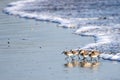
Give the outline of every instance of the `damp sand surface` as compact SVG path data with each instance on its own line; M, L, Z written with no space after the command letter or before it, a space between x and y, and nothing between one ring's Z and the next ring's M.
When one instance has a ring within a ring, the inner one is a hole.
M73 29L66 29L59 27L57 27L57 24L50 23L48 22L42 22L33 20L25 19L13 16L7 15L3 13L2 14L2 10L8 3L14 1L12 0L8 0L6 1L2 0L0 4L0 80L120 80L120 75L119 77L120 71L120 63L115 61L109 61L103 60L101 59L99 63L96 65L91 66L93 67L86 67L82 65L82 67L80 61L69 62L65 60L65 57L61 52L66 49L74 49L80 46L84 46L87 44L94 42L94 39L91 37L81 37L71 33L75 30Z

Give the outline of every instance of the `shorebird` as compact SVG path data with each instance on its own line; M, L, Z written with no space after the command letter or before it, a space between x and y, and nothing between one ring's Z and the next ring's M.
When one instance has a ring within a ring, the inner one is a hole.
M78 55L80 55L78 50L70 50L70 53L71 51L73 55L78 57L79 60L80 58L80 56Z
M87 50L79 50L79 54L84 58L81 60L87 60L87 57L89 57L89 51Z
M91 59L92 62L94 58L97 62L97 58L96 60L97 57L99 61L100 56L100 52L96 51L91 51L89 55Z
M65 58L65 60L69 58L71 58L73 61L73 58L74 54L70 51L63 51L62 54L64 54L68 57Z

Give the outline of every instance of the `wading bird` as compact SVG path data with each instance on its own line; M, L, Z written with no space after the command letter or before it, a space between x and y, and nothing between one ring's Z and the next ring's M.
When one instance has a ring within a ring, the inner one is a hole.
M73 60L75 59L73 59L74 55L71 51L63 51L62 54L65 54L67 57L64 59L66 60L70 58Z
M89 52L91 53L89 55L91 59L92 62L94 58L96 62L97 61L100 59L100 52L94 50Z
M79 50L79 54L84 58L81 60L87 60L87 59L89 56L89 51L87 50Z
M79 60L80 58L79 50L70 50L70 53L71 51L73 55L78 57Z

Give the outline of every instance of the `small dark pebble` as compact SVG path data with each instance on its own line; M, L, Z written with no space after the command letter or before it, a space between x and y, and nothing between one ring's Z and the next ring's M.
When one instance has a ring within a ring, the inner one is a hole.
M103 19L107 19L107 17L103 17Z
M8 43L9 44L10 44L9 40Z
M106 20L108 18L106 17L101 17L98 19Z
M26 39L22 38L24 39L21 40L28 40Z
M38 48L43 48L41 46Z

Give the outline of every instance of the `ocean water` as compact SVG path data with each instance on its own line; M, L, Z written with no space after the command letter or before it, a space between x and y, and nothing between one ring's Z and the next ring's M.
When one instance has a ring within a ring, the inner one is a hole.
M81 47L83 49L95 50L99 50L102 54L101 55L102 58L108 60L115 60L120 61L120 13L119 15L120 9L120 0L20 0L22 1L12 2L9 4L7 6L3 11L4 13L8 14L25 18L38 20L43 21L48 21L58 23L58 27L59 26L67 28L75 28L75 31L72 33L82 36L90 36L94 37L95 41L95 43L91 43Z

